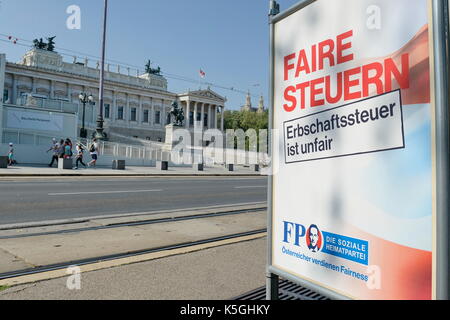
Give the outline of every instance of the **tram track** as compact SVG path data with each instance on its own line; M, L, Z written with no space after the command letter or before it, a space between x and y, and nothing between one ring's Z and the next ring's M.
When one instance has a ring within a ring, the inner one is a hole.
M65 224L64 229L48 230L40 228L6 230L4 234L0 234L0 254L4 260L0 264L0 284L15 285L15 279L36 275L57 272L59 277L64 276L63 272L70 266L87 266L89 270L92 265L103 265L99 269L128 264L130 259L136 262L154 259L165 255L180 254L204 248L225 245L228 240L232 243L265 236L266 230L265 215L267 208L264 204L231 208L218 208L207 211L172 213L168 216L161 214L154 216L140 216L137 221L124 217L114 219L94 220L82 227L76 222L73 226ZM23 234L16 234L12 232L27 232Z
M190 247L217 242L225 240L240 238L248 236L257 235L264 236L267 230L266 228L249 231L215 237L194 241L183 242L154 248L126 252L117 254L107 255L84 259L42 266L15 271L2 273L0 275L0 280L3 280L31 275L41 273L64 269L75 266L80 266L98 263L108 261L133 257L154 253ZM246 239L241 241L248 241Z
M209 218L214 217L235 215L255 212L259 212L267 210L267 207L259 207L257 208L253 208L237 210L223 211L208 213L197 214L174 217L168 217L142 220L138 221L127 222L111 223L107 225L103 225L87 227L67 229L61 230L23 234L10 235L4 236L0 235L0 240L25 238L30 237L75 233L89 231L101 230L134 226L139 226L162 223L184 221L188 220ZM89 220L84 220L86 221L77 222L73 224L76 224L83 222L89 222ZM17 228L18 231L24 228Z

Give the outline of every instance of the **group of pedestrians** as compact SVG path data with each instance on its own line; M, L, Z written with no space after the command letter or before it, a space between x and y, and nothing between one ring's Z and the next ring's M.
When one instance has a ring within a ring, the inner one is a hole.
M76 160L74 169L78 169L80 163L82 165L86 168L88 166L95 166L98 158L99 145L95 137L89 147L89 148L80 142L76 143L76 151L75 158ZM47 166L52 167L55 161L55 159L57 163L60 159L71 159L74 155L73 150L73 146L72 142L68 137L66 140L62 139L58 142L54 137L52 141L52 146L46 152L52 152L52 158L50 164ZM83 157L86 149L88 149L92 159L87 165L83 161Z

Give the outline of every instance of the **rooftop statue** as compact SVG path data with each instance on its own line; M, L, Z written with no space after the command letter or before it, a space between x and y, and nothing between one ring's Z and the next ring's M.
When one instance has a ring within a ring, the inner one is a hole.
M54 40L56 36L52 36L54 37L45 38L48 40L47 47L46 49L53 52L55 48L55 44Z
M42 38L33 40L33 44L34 48L54 52L55 46L55 41L54 43L55 36L53 37L45 38L49 41L46 43L44 42Z
M149 74L151 74L160 75L161 71L160 67L158 65L158 68L154 69L155 68L151 68L151 62L149 59L147 63L145 66L145 72Z

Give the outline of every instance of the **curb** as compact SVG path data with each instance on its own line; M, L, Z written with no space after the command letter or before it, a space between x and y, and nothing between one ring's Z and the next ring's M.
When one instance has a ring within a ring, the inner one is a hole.
M231 208L235 210L258 209L265 209L268 205L262 201L261 203L225 205L221 205L210 207L204 207L180 209L175 209L161 210L145 212L127 213L110 215L76 218L32 222L16 223L0 225L0 231L5 231L17 229L37 228L42 227L59 226L86 223L94 221L105 220L124 219L131 218L130 222L137 222L138 220L132 218L152 216L154 217L161 214L178 214L176 213L187 214L193 212L216 213L229 211ZM145 218L145 220L150 220L152 219Z
M81 273L97 271L117 267L127 266L127 265L145 262L157 259L165 258L177 255L187 254L202 250L205 250L246 241L258 240L267 236L267 232L263 232L257 234L219 241L203 244L194 245L176 249L171 249L152 253L140 254L129 257L118 258L110 260L95 262L78 266ZM45 271L32 274L9 278L0 280L0 286L4 286L4 285L12 287L25 284L38 282L71 276L66 266L52 271Z
M165 174L157 173L124 173L120 174L108 173L89 173L85 174L79 173L63 173L49 174L45 173L41 174L37 173L25 173L27 174L19 173L14 173L8 174L0 173L0 177L47 177L70 176L74 176L103 177L107 176L118 177L134 177L138 176L149 177L188 177L206 177L211 176L234 177L265 177L268 175L262 174L240 173L231 174L223 173L207 173L203 174L189 173L169 173Z

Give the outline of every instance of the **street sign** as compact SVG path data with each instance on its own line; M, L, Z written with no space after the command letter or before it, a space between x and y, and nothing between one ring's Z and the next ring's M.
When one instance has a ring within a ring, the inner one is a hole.
M448 293L448 215L448 117L446 107L448 100L448 68L445 46L444 27L447 2L427 0L310 0L302 2L271 19L271 126L279 134L272 136L272 162L275 169L269 183L269 273L284 277L334 298L369 299L423 299L446 298Z

